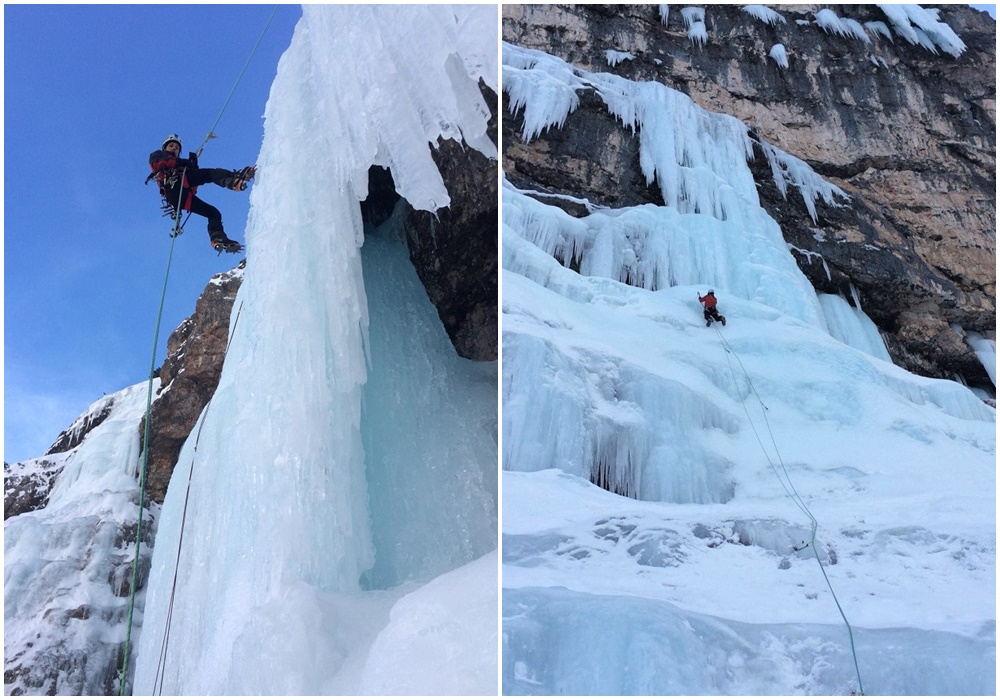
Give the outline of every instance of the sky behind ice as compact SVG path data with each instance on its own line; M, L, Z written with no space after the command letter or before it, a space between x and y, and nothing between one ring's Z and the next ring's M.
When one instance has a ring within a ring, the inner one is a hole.
M182 135L185 152L196 149L209 132L271 13L271 5L112 5L9 5L4 8L5 111L4 258L4 460L9 462L40 456L75 417L103 395L148 378L157 309L170 245L170 221L162 217L155 185L144 186L149 156L170 132ZM263 111L280 57L302 12L298 5L281 5L262 40L200 160L204 167L239 168L256 160L263 133ZM209 247L204 218L193 217L175 246L155 365L163 363L168 335L194 310L195 301L212 274L232 268L242 256L219 256ZM221 210L229 237L242 241L249 204L248 195L205 185L198 194Z

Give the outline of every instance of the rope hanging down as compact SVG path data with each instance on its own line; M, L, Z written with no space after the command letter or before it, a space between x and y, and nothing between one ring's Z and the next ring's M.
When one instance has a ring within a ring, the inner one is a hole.
M153 695L162 695L162 686L169 640L179 568L179 563L181 555L193 472L202 430L207 419L212 403L210 398L200 420L192 455L183 510L172 584L165 624L164 634L153 684ZM224 362L236 330L243 306L241 301L223 357Z
M732 354L737 360L755 396L763 409L762 413L768 433L784 478L778 472L754 424L744 398L740 398L755 436L773 472L791 499L810 521L810 533L809 540L793 550L800 551L806 547L811 547L830 592L847 629L854 664L859 687L859 695L865 695L860 673L852 628L837 597L816 546L815 538L818 527L818 522L794 486L781 456L767 417L768 409L758 394L746 369L738 355L723 335L720 329L715 327L727 354L727 362L736 382L737 376L728 355Z
M139 506L136 530L136 544L132 572L127 621L127 629L122 658L122 667L120 673L120 695L124 696L127 683L135 600L138 582L138 569L141 541L145 494L145 487L148 465L152 389L155 369L156 353L175 241L184 226L180 223L183 189L176 205L174 217L174 225L164 280L154 332L153 350L148 381L143 446L143 458L139 478ZM217 118L197 151L199 156L208 141L216 137L214 130L221 119L252 58L260 44L279 6L275 5L264 27L223 105ZM182 173L182 181L186 171L186 167Z

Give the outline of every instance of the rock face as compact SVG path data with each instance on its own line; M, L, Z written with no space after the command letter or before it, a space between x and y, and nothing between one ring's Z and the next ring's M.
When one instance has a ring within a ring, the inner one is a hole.
M168 356L160 370L160 394L152 404L146 488L147 495L156 502L162 503L179 452L218 385L227 346L230 318L234 301L243 278L243 269L237 269L214 275L197 301L194 314L182 323L169 337L167 346ZM141 441L145 430L145 419L138 426Z
M777 189L759 148L752 166L763 206L781 226L787 243L812 255L796 254L801 269L819 291L848 294L851 284L860 292L863 308L882 330L894 361L923 375L952 378L959 373L971 384L995 391L982 365L956 327L995 339L995 238L996 224L995 123L995 21L965 5L941 5L940 16L967 46L958 57L912 45L894 33L892 40L867 30L868 41L826 32L816 19L822 5L773 6L786 22L764 23L737 6L708 6L704 16L709 40L703 45L690 41L681 12L672 9L664 26L657 6L553 5L503 6L503 40L544 51L589 71L611 72L636 81L656 81L687 94L702 108L736 116L763 140L803 160L853 198L847 207L820 206L815 224L800 199L790 192L787 200ZM577 92L581 104L560 129L551 129L527 143L520 135L521 119L504 119L502 160L508 179L517 187L582 197L609 207L663 202L656 187L649 188L639 168L637 138L614 119L594 92ZM876 5L836 5L838 17L891 24ZM788 68L781 68L769 54L776 43L785 46ZM606 51L628 51L634 58L609 67ZM583 214L572 205L563 205L573 215ZM826 261L829 278L816 253Z
M497 163L476 150L450 140L439 144L432 152L451 199L450 205L433 213L415 210L405 202L399 203L404 209L404 223L411 260L458 354L468 359L487 361L498 358L497 273ZM366 219L376 225L388 217L399 198L394 191L391 176L385 169L373 167L369 176L369 197L363 205ZM480 89L490 109L489 136L496 145L498 117L496 94L481 82Z
M61 472L62 464L40 458L12 465L4 462L4 476L5 498L4 519L43 508L48 502L53 480Z

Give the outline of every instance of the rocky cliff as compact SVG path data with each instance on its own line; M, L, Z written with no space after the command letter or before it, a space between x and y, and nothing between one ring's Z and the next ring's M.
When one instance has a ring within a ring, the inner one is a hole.
M851 296L851 284L857 290L865 312L876 322L896 363L922 375L965 379L969 384L994 392L990 378L963 335L970 330L995 340L995 233L996 229L995 116L995 20L964 5L940 5L939 18L961 41L945 50L920 31L912 44L884 11L875 5L838 5L831 11L816 5L746 6L706 6L701 27L696 12L652 5L504 5L502 38L511 44L545 51L587 71L611 72L636 81L656 81L687 94L702 108L734 116L750 127L752 136L798 157L850 196L847 206L819 206L815 223L800 198L778 192L758 142L752 167L764 208L778 221L798 264L817 290ZM580 104L561 127L527 140L521 132L521 115L504 120L502 164L508 180L522 189L569 195L611 207L663 202L658 188L647 183L640 168L638 137L615 120L593 90L578 91ZM577 217L585 213L579 205L562 204Z
M175 464L180 451L218 385L227 346L232 308L243 277L242 266L228 272L215 275L197 300L194 313L171 333L167 345L168 356L160 369L160 390L151 408L151 422L146 492L154 501L162 503ZM138 427L140 435L144 435L146 422L144 418Z

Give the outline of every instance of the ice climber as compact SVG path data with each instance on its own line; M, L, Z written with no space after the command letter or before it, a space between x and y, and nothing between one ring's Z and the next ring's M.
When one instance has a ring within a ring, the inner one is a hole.
M222 216L218 209L197 197L196 193L199 186L210 182L234 191L241 191L246 189L250 180L255 176L255 166L248 166L238 171L213 168L199 168L196 153L190 152L187 159L180 158L182 147L180 137L172 133L164 141L160 149L150 154L149 161L152 172L146 181L155 178L164 199L164 209L173 215L180 203L180 209L208 218L207 227L212 247L217 251L235 253L242 249L241 244L228 238L223 229Z
M724 327L727 321L724 316L720 315L716 307L718 301L713 290L711 288L705 296L699 296L699 301L704 304L704 315L706 322L706 326L710 327L713 320L721 322Z

